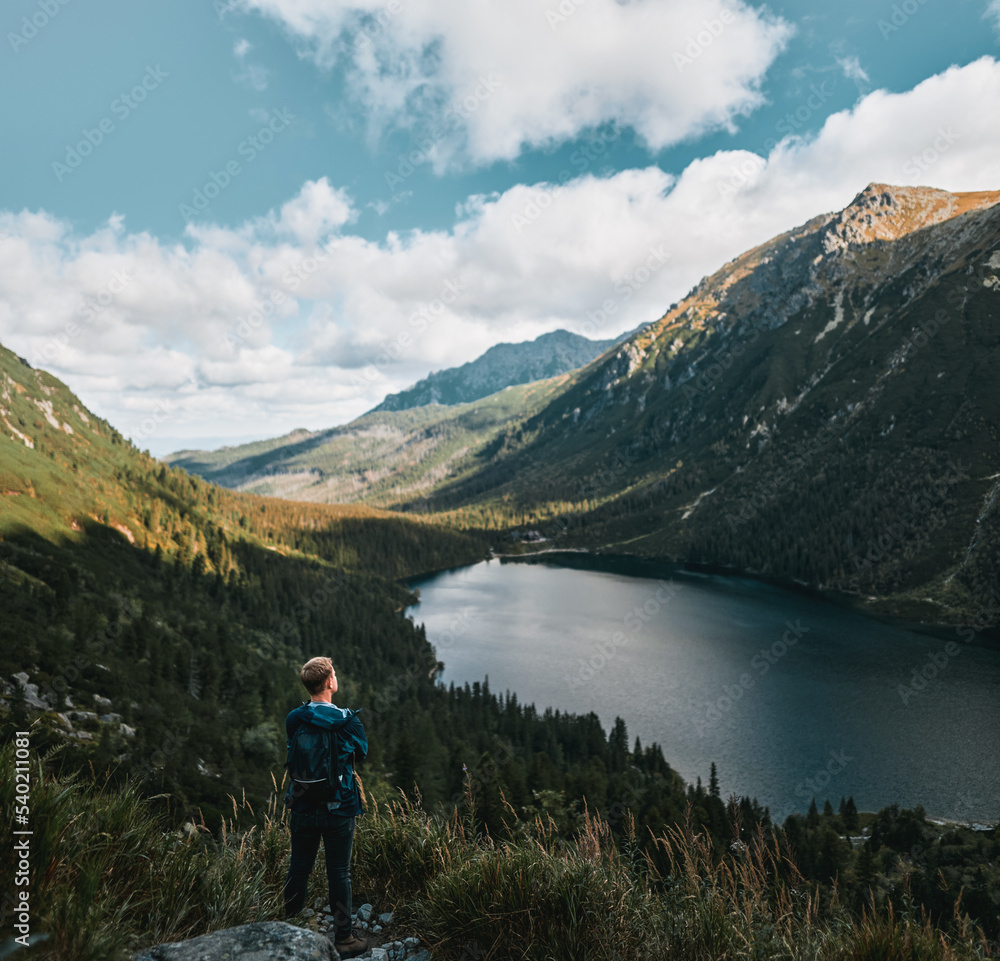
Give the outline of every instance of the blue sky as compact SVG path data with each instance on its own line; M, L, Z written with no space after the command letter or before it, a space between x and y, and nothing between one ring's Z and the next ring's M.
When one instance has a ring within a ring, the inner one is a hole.
M823 211L840 208L871 180L965 189L1000 189L998 0L749 4L716 0L349 0L185 0L155 5L89 0L8 0L0 17L0 116L5 134L0 185L0 342L66 380L88 404L156 454L345 422L432 370L468 361L496 342L529 339L557 326L605 337L655 318L699 279L748 247Z

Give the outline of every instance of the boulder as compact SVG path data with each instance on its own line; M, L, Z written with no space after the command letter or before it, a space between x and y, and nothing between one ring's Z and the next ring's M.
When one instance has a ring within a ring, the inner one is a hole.
M51 700L48 694L39 695L39 689L37 684L29 683L29 675L25 672L20 672L13 675L13 679L22 689L24 693L26 705L30 708L36 710L47 710L51 709Z
M259 922L218 931L184 941L162 944L143 950L133 956L133 961L334 961L337 957L329 940L323 935L283 922Z

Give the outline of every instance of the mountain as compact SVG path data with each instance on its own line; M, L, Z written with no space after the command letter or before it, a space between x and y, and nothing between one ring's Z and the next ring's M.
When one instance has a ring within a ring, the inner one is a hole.
M458 367L432 373L412 387L387 397L373 412L406 410L431 404L454 405L472 402L509 387L554 377L586 365L627 335L609 340L593 341L565 330L558 330L543 335L530 342L513 344L503 343L496 345L475 360Z
M502 514L514 523L546 524L559 543L712 564L859 594L881 609L932 622L967 616L988 604L1000 564L1000 380L1000 193L951 194L941 190L872 184L842 211L815 218L727 263L657 321L573 377L541 411L494 440L473 476L439 485L430 497L399 504L401 508Z
M329 503L360 503L394 505L431 494L437 485L475 472L478 455L501 433L537 411L569 380L566 374L548 380L510 387L471 403L452 406L430 405L410 410L371 412L345 426L314 432L299 430L279 438L212 451L179 451L164 460L212 482L241 491Z

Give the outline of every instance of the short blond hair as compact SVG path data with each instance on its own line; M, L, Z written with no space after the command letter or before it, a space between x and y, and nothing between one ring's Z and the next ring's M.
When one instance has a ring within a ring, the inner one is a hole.
M323 689L326 682L333 674L333 667L331 659L324 656L312 658L303 665L300 673L301 681L312 696Z

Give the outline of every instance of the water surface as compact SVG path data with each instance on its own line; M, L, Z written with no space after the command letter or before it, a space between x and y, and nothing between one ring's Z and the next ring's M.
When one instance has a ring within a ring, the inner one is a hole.
M874 810L896 801L907 808L921 803L932 816L994 823L1000 816L1000 650L977 639L968 644L956 633L939 638L884 624L815 597L744 579L686 573L661 580L541 564L503 564L495 560L415 581L422 599L411 611L446 665L443 682L470 683L488 678L492 692L515 691L522 702L579 713L596 712L607 731L618 715L626 721L631 739L660 743L667 761L687 780L708 779L710 763L716 762L723 792L756 796L777 818L807 807L813 794L821 802L853 795L860 810Z

